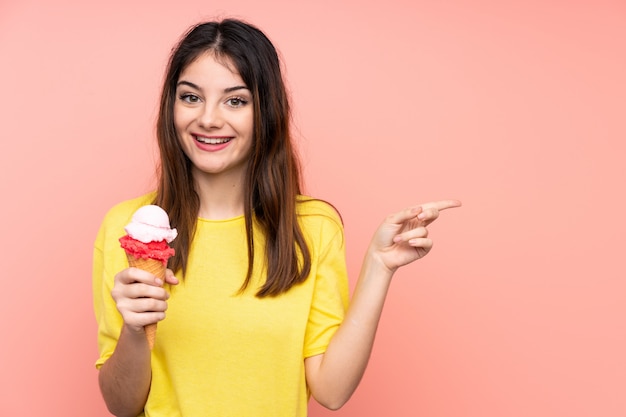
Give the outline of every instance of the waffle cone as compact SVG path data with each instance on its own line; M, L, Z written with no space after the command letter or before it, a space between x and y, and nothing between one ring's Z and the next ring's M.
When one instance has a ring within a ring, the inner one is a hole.
M158 278L160 278L164 283L166 267L161 261L153 259L136 258L132 255L127 253L127 257L129 266L138 268L150 272ZM154 346L156 334L157 323L146 325L144 328L150 349L152 350Z

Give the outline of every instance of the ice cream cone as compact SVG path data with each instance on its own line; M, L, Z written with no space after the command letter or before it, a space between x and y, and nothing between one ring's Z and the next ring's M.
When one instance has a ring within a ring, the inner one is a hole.
M165 276L166 266L169 258L175 255L175 249L169 246L170 242L176 238L177 230L170 227L168 215L161 207L154 205L145 205L136 210L132 217L131 222L124 227L127 234L119 238L121 247L125 250L129 265L149 272L165 282ZM157 325L155 323L145 326L145 331L150 348L154 346Z
M138 268L149 272L159 278L164 282L165 280L165 275L166 267L161 260L151 259L137 258L130 254L127 254L127 258L129 263L129 266ZM152 350L154 346L156 334L157 323L153 323L144 327L150 349Z

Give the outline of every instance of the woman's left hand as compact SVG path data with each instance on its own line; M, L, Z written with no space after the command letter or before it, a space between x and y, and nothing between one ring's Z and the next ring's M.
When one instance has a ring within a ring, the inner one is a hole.
M442 200L411 207L389 216L385 220L379 227L373 237L368 251L375 259L379 259L385 267L393 273L400 267L408 264L425 256L432 249L433 242L428 236L427 226L438 218L440 211L461 206L461 202L457 200Z

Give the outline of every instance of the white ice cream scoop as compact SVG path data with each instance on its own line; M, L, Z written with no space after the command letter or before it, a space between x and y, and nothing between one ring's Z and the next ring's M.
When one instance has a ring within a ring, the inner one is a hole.
M161 207L154 205L146 205L141 207L134 213L130 223L125 226L125 230L129 236L144 243L166 240L169 243L175 239L177 235L177 230L170 228L169 218L166 212Z

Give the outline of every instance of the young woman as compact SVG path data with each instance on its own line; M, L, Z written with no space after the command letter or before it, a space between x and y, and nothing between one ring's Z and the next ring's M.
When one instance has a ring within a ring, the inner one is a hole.
M342 220L329 204L301 194L299 166L290 135L290 110L277 54L269 39L258 29L237 19L199 24L186 33L171 55L163 86L157 130L161 161L157 191L117 205L106 215L96 240L94 254L94 304L99 327L99 383L108 409L116 416L306 416L309 395L331 410L341 407L354 392L366 368L388 287L395 270L426 255L432 246L426 226L437 218L440 210L461 205L455 200L434 202L409 208L388 216L372 237L352 299L349 303ZM165 209L178 232L165 283L145 271L129 267L118 240L135 210L144 204L156 204ZM159 321L154 350L148 347L143 327Z

